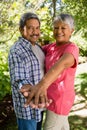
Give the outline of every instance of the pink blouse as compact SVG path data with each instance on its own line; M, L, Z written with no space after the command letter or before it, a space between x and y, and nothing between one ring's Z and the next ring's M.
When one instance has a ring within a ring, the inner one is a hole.
M55 112L56 113L62 115L68 115L74 102L75 96L74 85L74 81L76 69L78 62L79 49L78 48L74 43L70 43L59 46L56 46L56 43L52 43L54 44L49 44L43 47L43 49L46 55L45 62L46 67L46 71L48 71L61 56L65 53L71 53L74 57L76 62L75 63L72 67L69 68L64 71L60 75L56 80L54 83L52 83L48 89L47 94L48 94L48 98L53 100L53 101L47 109L48 109Z

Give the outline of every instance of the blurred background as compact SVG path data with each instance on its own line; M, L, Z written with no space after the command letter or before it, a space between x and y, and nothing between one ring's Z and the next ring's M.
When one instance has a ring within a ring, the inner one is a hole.
M54 41L53 37L52 28L52 23L55 16L60 13L67 13L72 14L75 20L75 30L71 39L74 42L78 45L80 50L78 71L80 72L76 75L75 90L76 88L76 100L73 108L70 114L69 121L70 119L71 130L87 130L87 118L86 114L83 115L85 115L84 117L81 113L86 113L87 112L87 85L87 70L83 69L87 67L86 61L87 63L87 0L0 0L0 130L17 130L16 121L14 113L11 95L11 89L9 73L8 64L8 56L9 50L12 45L17 39L19 35L20 35L18 26L20 17L23 13L30 11L36 13L39 17L41 21L41 36L39 40L39 45L49 44ZM75 112L79 110L84 110L85 108L86 112L85 111L80 113L80 114L76 113ZM79 66L83 65L82 66L82 67Z

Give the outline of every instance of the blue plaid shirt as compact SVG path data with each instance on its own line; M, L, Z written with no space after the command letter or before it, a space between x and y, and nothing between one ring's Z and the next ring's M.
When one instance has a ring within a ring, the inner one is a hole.
M19 86L20 82L23 86L23 84L29 84L33 85L37 84L40 80L40 69L39 62L37 58L33 52L31 48L32 44L31 46L30 42L25 39L21 37L20 37L18 41L11 47L10 52L8 57L9 67L11 81L12 91L13 100L14 108L16 115L17 118L28 119L36 119L37 122L41 120L41 110L39 109L32 109L32 108L28 106L26 109L24 106L25 102L25 98L24 97L19 91Z

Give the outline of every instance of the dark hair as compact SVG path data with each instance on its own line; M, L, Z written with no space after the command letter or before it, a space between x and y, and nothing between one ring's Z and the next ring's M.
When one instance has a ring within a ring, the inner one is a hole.
M25 13L21 16L19 23L19 27L21 28L24 28L25 24L26 26L26 21L30 19L37 19L40 25L40 21L37 15L33 13L29 12Z

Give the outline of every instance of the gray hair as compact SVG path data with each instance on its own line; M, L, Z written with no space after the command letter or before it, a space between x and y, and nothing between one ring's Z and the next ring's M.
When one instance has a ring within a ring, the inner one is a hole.
M59 15L54 18L54 22L53 23L60 21L65 23L68 24L71 29L74 29L74 20L72 16L68 14L61 14Z
M19 27L21 28L24 28L25 24L26 26L26 21L30 19L34 19L38 20L38 21L40 25L40 21L37 15L33 13L29 12L25 13L21 16L19 23Z

